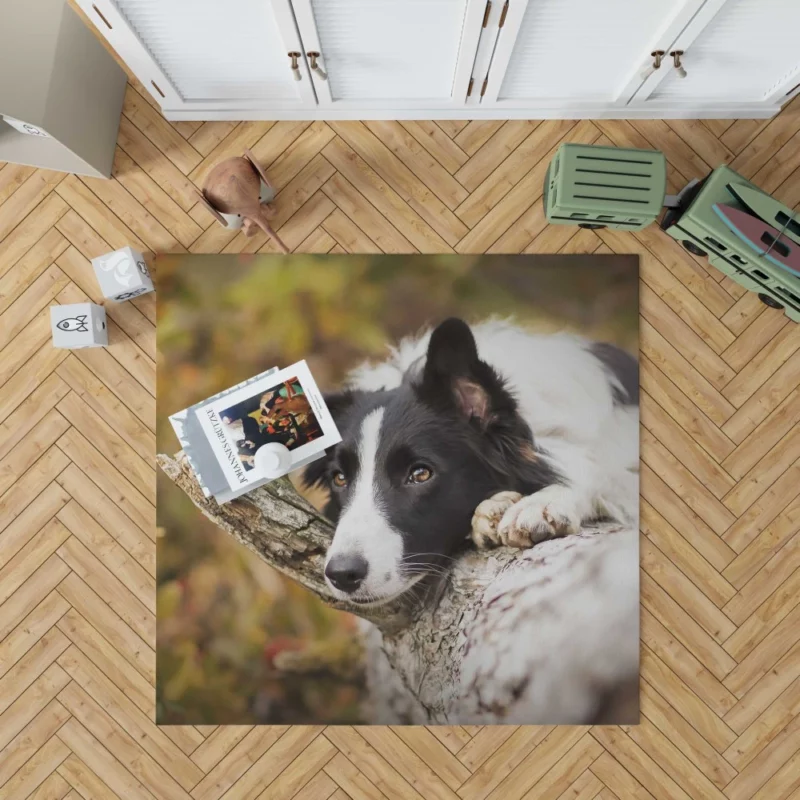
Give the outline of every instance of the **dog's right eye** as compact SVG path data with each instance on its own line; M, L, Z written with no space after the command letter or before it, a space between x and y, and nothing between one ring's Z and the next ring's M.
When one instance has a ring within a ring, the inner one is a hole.
M347 480L343 472L339 471L333 472L332 480L334 485L339 488L343 488L347 486Z

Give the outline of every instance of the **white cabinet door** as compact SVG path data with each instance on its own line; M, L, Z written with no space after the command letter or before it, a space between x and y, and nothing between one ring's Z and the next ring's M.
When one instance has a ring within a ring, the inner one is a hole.
M301 47L288 0L122 0L76 0L131 68L142 83L165 109L187 111L198 108L208 111L315 108L316 100L304 61L300 59L298 65L301 80L295 79L298 72L291 69L290 52L300 52Z
M375 108L386 109L389 118L393 109L424 108L444 109L464 104L487 0L293 0L292 4L303 46L303 53L309 65L315 52L317 66L326 74L326 80L317 70L312 77L320 109Z
M646 102L648 106L678 106L697 109L698 114L711 104L735 104L782 103L799 89L800 77L800 0L709 0L701 12L669 47L669 51L684 51L681 60L686 74L683 78L670 61L640 88L634 99L634 104Z
M673 41L705 0L532 0L509 0L505 24L499 33L480 106L564 110L603 108L625 105L642 83L641 72L652 59L649 55L665 41Z

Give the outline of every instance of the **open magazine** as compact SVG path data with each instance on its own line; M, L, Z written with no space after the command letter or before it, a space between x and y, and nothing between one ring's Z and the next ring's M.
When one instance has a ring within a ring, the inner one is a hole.
M225 503L274 479L260 470L256 457L258 448L276 443L286 447L292 458L286 472L299 468L323 456L326 448L341 442L341 437L305 360L284 369L271 369L171 416L170 421L206 496L213 496L219 503Z

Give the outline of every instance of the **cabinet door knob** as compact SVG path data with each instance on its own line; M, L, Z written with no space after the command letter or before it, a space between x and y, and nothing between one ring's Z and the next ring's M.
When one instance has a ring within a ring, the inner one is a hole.
M673 59L674 67L676 69L678 76L682 79L687 77L687 72L682 64L681 58L684 54L683 50L670 51L670 55Z
M650 53L653 60L652 64L647 66L640 74L641 79L645 80L651 76L656 70L660 69L665 52L666 51L657 50Z
M294 81L300 81L302 77L299 66L298 60L301 56L300 52L293 51L288 53L291 60L291 68L293 75Z
M310 69L323 81L327 81L327 73L317 64L317 59L322 57L319 52L311 51L306 54L310 61Z

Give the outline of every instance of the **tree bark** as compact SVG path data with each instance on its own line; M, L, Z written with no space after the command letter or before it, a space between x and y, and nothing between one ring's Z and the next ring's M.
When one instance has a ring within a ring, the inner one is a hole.
M223 506L204 496L187 461L180 453L174 458L158 455L159 466L213 522L282 573L303 585L327 604L366 619L363 629L370 702L366 714L370 722L392 724L590 723L600 713L618 723L636 723L638 714L628 701L624 718L615 718L610 699L638 679L638 553L636 528L609 522L588 526L578 535L543 543L529 550L501 548L488 553L468 550L458 558L445 578L393 603L368 609L340 601L332 595L323 577L325 552L333 537L333 526L296 492L287 478L277 480Z

